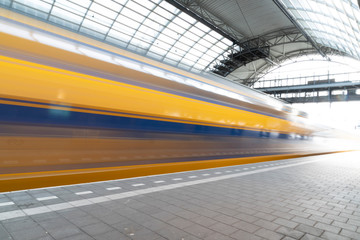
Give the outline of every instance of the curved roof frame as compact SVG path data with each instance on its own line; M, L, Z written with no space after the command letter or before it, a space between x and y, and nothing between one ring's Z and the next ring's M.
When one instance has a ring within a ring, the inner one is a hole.
M80 1L72 0L0 0L0 6L46 22L127 50L188 71L201 72L212 60L216 58L232 45L232 41L170 4L164 0L84 0Z
M244 84L249 86L253 86L255 82L262 78L263 77L271 71L275 69L283 66L282 64L293 59L297 59L304 56L317 55L319 55L317 50L316 50L312 48L307 48L309 49L296 50L288 53L279 59L278 57L279 65L276 66L267 64L262 64L258 67L257 71L252 72L249 77ZM322 47L322 51L328 56L348 56L348 55L336 50L330 48ZM329 59L324 59L324 61L329 61Z

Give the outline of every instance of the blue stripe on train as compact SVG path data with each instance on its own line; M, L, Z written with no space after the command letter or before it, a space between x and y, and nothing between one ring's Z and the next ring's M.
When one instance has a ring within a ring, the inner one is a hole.
M95 128L112 129L166 133L187 134L215 135L230 136L255 137L287 138L288 134L277 134L258 131L208 126L204 125L188 124L184 123L163 121L126 117L97 114L77 112L47 108L41 108L22 106L4 104L0 104L0 122L4 122L22 124L42 125L64 127Z

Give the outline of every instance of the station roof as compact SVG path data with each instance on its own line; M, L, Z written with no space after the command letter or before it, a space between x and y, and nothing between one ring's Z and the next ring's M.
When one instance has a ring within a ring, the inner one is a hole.
M38 19L157 60L189 71L197 72L218 70L225 67L226 72L221 72L230 80L251 85L256 81L272 67L280 64L287 59L301 56L305 54L321 54L325 59L334 54L351 56L360 60L360 35L359 31L360 13L356 0L275 0L271 1L255 0L96 0L0 0L0 6Z

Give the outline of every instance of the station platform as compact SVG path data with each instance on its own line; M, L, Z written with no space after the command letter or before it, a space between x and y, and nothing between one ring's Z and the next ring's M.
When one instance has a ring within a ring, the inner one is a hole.
M108 240L112 239L161 240L187 240L204 239L208 240L243 239L280 239L284 240L297 239L305 240L328 239L344 240L349 239L360 239L360 152L349 152L234 166L119 180L66 186L2 193L0 195L0 239L39 240L51 239L72 240L89 239Z

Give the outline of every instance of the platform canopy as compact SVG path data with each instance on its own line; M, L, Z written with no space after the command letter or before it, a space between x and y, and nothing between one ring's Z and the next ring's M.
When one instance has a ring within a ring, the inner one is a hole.
M309 54L319 54L328 60L333 54L345 55L360 59L359 32L360 12L356 0L244 0L55 0L0 0L0 6L90 37L168 64L190 71L199 72L211 72L225 77L236 82L252 85L271 68L279 65L285 60Z

